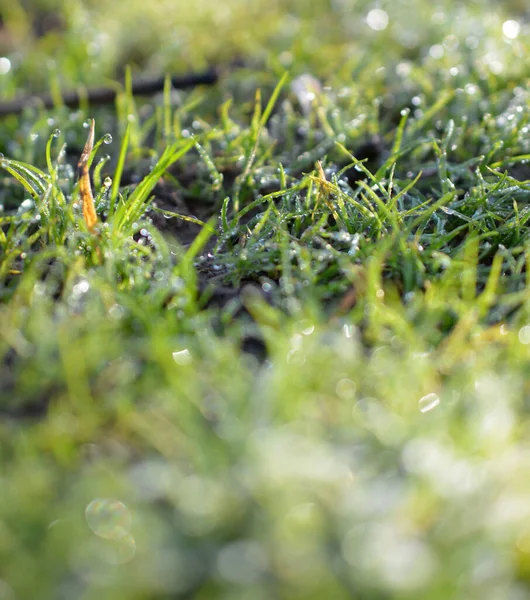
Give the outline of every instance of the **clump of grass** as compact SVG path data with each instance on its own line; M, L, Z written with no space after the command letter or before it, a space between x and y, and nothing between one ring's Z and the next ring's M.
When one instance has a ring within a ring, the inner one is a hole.
M0 136L0 441L2 450L0 520L0 596L27 598L414 598L523 598L528 592L527 380L530 340L528 292L528 96L525 90L525 21L520 3L456 6L419 0L384 5L289 1L282 3L228 3L224 14L213 2L168 12L162 4L127 3L127 17L117 5L61 5L61 27L40 37L33 19L44 6L8 11L3 28L23 43L23 62L8 48L0 83L8 98L30 81L43 85L42 53L55 60L57 110L32 110L4 121ZM146 102L131 96L131 78L144 68L203 67L215 53L227 64L244 50L246 65L228 69L216 90L174 94L167 83L162 98ZM115 107L69 111L60 105L60 85L96 82L122 68L125 57L133 63ZM86 225L77 166L88 133L82 124L95 116L99 139L86 157L98 223ZM156 45L151 38L145 23L156 24Z

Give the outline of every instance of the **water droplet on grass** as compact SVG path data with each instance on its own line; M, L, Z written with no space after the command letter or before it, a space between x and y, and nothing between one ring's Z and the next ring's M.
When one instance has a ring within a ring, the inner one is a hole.
M519 22L512 20L508 20L503 23L502 28L503 33L506 38L510 39L514 39L518 37L521 29Z
M437 59L438 59L442 58L445 52L444 47L440 44L434 44L429 50L429 54L432 58Z
M25 199L20 205L19 210L22 212L28 211L32 209L35 205L32 199Z
M109 309L108 313L110 318L114 320L119 320L124 316L125 312L124 308L121 305L117 304L113 304Z
M291 84L291 91L296 97L303 113L307 116L310 112L314 101L321 92L321 84L316 78L309 74L302 74L293 80Z
M6 74L10 71L11 67L11 63L10 60L6 57L0 57L0 75L2 75Z
M130 511L125 504L119 501L111 499L99 498L89 503L85 510L85 517L88 525L93 532L99 537L110 540L118 540L129 536L129 531L132 525L132 519Z
M54 138L58 138L61 134L61 130L57 128L53 131L52 135Z
M186 365L190 363L192 359L191 355L188 349L182 349L184 350L173 352L172 355L173 359L177 364L182 365Z
M381 31L387 28L389 22L389 18L387 13L384 10L377 8L370 10L366 17L366 21L369 27L376 31Z
M518 333L518 338L521 344L527 345L530 344L530 325L526 325L521 328Z
M86 293L87 293L90 288L90 285L88 281L83 279L84 280L78 281L80 282L73 286L73 294L76 296L80 296Z
M104 135L102 139L104 144L108 144L112 143L113 139L111 134L109 133L108 133Z
M300 332L304 335L310 335L314 332L315 328L314 324L311 320L307 319L304 319L298 323L298 328Z
M439 396L435 393L429 393L421 398L418 402L420 412L425 413L430 411L436 407L440 404L440 400Z
M347 339L350 339L354 337L355 333L355 326L350 324L344 324L342 328L343 334Z

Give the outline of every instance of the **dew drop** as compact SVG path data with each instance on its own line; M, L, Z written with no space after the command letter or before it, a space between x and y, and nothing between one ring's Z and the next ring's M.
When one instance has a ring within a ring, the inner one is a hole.
M108 133L103 136L103 142L104 144L108 144L112 143L113 139L111 134L109 133Z
M119 501L111 499L100 498L94 500L88 504L85 510L85 517L88 525L95 534L102 538L110 540L117 540L128 536L132 523L131 513L125 504Z
M6 57L0 57L0 75L2 75L6 74L10 71L11 67L11 63L10 60Z
M112 185L112 181L111 177L107 176L104 181L103 184L106 188L108 188Z
M92 123L92 119L86 119L83 123L83 127L86 129L90 128Z
M530 327L529 325L525 325L519 330L518 334L518 338L520 343L526 345L530 344Z
M381 31L387 28L389 22L389 18L388 14L384 10L377 8L370 10L366 17L366 21L370 28L377 31Z
M178 351L173 352L172 355L173 360L179 365L187 365L192 361L192 357L189 350L186 347L185 349Z
M73 290L72 291L74 296L79 297L86 293L87 293L90 288L90 284L87 280L83 279L84 280L78 281L80 282L73 286Z
M429 54L432 58L437 59L439 59L443 57L445 51L443 46L440 44L434 44L429 50Z
M25 199L20 205L19 209L22 211L27 211L31 210L34 206L34 204L33 200L29 199Z
M308 319L301 320L298 324L299 329L302 334L307 336L312 334L315 330L315 327L312 321Z
M53 131L52 135L54 138L58 138L61 134L61 130L57 128Z
M425 413L430 411L436 407L440 404L440 400L439 396L435 393L429 393L421 398L418 402L420 412Z
M344 324L342 329L343 333L344 336L348 339L350 339L354 337L355 333L355 328L353 325L349 324Z
M518 21L512 20L508 20L503 23L502 28L503 33L506 38L510 39L514 39L518 37L521 30L521 27Z

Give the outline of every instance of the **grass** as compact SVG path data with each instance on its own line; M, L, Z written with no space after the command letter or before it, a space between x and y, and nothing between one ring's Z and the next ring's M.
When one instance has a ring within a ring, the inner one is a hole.
M149 600L166 598L283 599L522 599L530 595L529 453L530 282L529 278L530 100L528 92L528 14L523 2L452 4L423 2L267 1L175 4L160 2L9 4L0 32L0 92L8 100L21 91L53 91L57 107L4 118L0 128L0 545L0 598ZM61 105L61 90L146 74L200 69L216 62L222 74L218 87L182 93L168 90L154 99L134 99L123 84L115 106L71 111ZM97 137L91 157L92 186L99 222L92 232L84 222L76 168L94 117Z

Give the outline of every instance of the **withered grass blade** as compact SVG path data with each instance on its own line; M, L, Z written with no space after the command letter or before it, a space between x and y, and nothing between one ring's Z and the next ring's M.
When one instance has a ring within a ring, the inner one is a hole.
M83 216L89 230L93 232L94 228L97 223L97 215L95 209L89 174L89 158L93 148L95 131L95 120L92 118L89 133L84 149L78 162L80 195L82 203Z

